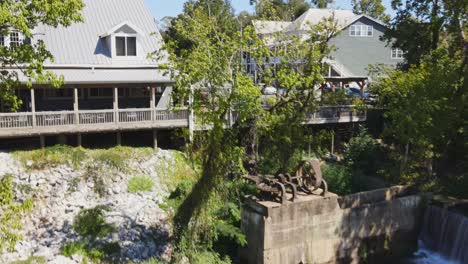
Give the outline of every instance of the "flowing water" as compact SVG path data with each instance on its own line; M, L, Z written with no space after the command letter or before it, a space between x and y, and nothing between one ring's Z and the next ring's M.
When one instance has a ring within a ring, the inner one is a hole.
M434 206L430 206L426 211L420 236L419 249L410 260L405 261L405 263L424 264L468 264L468 218L460 214L453 212Z

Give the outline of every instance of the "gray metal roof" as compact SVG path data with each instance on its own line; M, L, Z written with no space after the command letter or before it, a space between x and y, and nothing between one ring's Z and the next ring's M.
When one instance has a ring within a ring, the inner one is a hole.
M343 29L356 21L362 17L367 17L375 22L386 26L385 23L366 15L355 15L352 10L326 9L309 9L294 21L293 22L279 21L262 21L258 20L252 21L257 33L262 35L280 32L297 33L301 31L309 31L311 25L315 25L327 18L333 18L337 22L337 26L339 29Z
M343 28L355 20L359 15L354 14L352 10L345 10L323 9L310 9L307 11L298 18L289 26L284 30L289 32L294 31L305 31L310 30L310 25L315 25L327 18L332 18L336 21L339 28Z
M147 58L148 54L160 49L163 45L163 41L160 35L155 21L146 5L144 0L83 0L86 6L82 12L84 19L84 23L76 23L66 28L60 26L56 28L45 26L39 26L35 31L35 38L44 40L47 48L54 55L54 63L49 63L55 66L62 65L96 65L113 67L114 66L139 66L157 65L162 62L156 62ZM120 24L127 22L130 29L133 25L142 31L138 36L138 44L139 48L137 57L115 58L110 57L111 52L107 46L104 39L100 37Z
M269 34L276 33L282 31L289 26L292 22L278 21L269 21L254 20L252 23L255 29L257 34Z

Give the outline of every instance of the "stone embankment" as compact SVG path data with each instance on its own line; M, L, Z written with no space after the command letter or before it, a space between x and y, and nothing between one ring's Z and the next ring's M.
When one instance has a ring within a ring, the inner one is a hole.
M16 243L15 251L11 252L4 250L0 256L0 263L9 263L13 261L24 260L31 256L39 257L49 263L82 263L84 254L77 254L67 257L63 256L63 247L68 243L76 243L83 239L77 233L73 226L76 217L82 210L94 208L98 206L105 207L104 216L107 223L114 227L113 231L98 239L106 243L119 244L118 254L116 262L136 262L154 257L169 260L171 253L171 246L168 239L171 232L171 226L167 220L168 215L160 206L169 192L163 181L162 171L168 171L177 166L174 156L175 152L160 150L138 159L130 158L124 162L129 169L122 171L105 164L96 172L90 172L97 163L90 160L75 167L70 163L43 169L35 169L33 161L20 161L11 154L5 153L0 153L0 179L8 175L13 176L14 194L15 200L21 202L32 196L34 203L33 209L22 221L23 226L19 233L23 238ZM154 184L151 191L129 192L128 187L129 180L136 175L142 175L151 179Z

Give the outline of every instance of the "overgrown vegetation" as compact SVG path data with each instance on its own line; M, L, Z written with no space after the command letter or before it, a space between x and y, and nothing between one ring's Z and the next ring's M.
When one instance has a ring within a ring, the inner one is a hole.
M197 165L195 161L190 162L185 155L177 151L171 151L174 163L169 163L169 161L164 162L154 165L158 175L163 183L167 186L170 191L174 190L181 183L185 181L190 181L195 182L199 178L199 174L197 171Z
M45 264L47 263L47 259L45 257L37 256L30 256L25 260L15 261L8 264Z
M152 178L145 176L135 176L130 179L128 183L128 192L134 193L141 192L147 192L151 191L154 185L154 182Z
M13 177L10 175L3 175L0 181L0 252L6 249L6 250L13 251L16 243L22 239L22 236L18 232L23 228L22 221L23 217L29 213L33 205L33 199L29 198L25 201L21 203L15 201L13 194Z
M97 263L103 260L110 260L114 257L118 257L120 250L120 245L116 242L105 242L98 239L102 238L117 230L116 228L106 222L104 214L107 209L105 206L97 206L97 207L80 211L78 215L75 218L73 224L73 229L80 237L79 241L72 242L65 244L62 248L62 255L70 257L76 254L83 256L87 260Z

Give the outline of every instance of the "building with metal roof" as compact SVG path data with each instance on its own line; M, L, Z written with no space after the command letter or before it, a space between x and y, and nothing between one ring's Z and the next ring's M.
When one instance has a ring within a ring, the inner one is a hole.
M327 19L333 19L336 24L337 33L328 43L336 48L325 61L330 67L328 76L330 80L360 80L364 81L369 79L369 75L370 65L385 65L393 69L399 63L403 62L403 52L389 46L381 39L386 29L386 24L378 20L366 15L360 15L354 14L352 10L316 9L310 9L303 14L294 21L288 22L281 21L277 22L271 21L252 21L258 35L261 35L268 45L274 45L275 41L275 35L279 34L300 36L304 40L309 38L313 26ZM256 67L250 67L252 70Z

